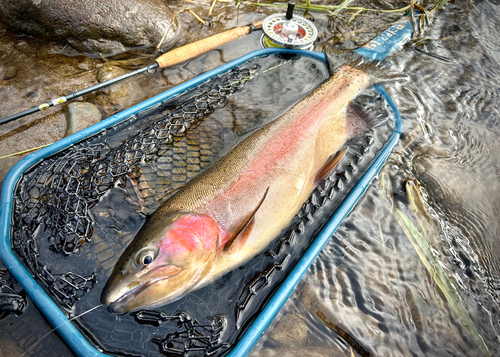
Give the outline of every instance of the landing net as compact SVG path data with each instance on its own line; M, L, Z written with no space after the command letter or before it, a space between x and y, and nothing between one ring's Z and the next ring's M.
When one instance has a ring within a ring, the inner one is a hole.
M208 166L224 149L238 141L246 133L275 118L283 108L289 107L328 78L328 70L322 61L304 57L284 58L272 56L252 60L177 97L168 99L130 117L124 121L41 161L22 176L16 189L11 239L14 250L28 269L70 318L100 304L102 291L118 259L150 214L176 190ZM235 271L227 274L212 284L163 307L117 316L100 307L74 321L91 343L109 354L146 356L171 355L196 356L218 356L227 353L255 317L272 292L282 281L344 198L390 137L393 123L389 122L373 131L351 140L346 157L329 177L321 182L287 229L261 254ZM367 91L357 98L358 104L381 115L392 117L386 104L375 91ZM37 355L50 355L50 349L39 348ZM12 339L23 339L22 333Z

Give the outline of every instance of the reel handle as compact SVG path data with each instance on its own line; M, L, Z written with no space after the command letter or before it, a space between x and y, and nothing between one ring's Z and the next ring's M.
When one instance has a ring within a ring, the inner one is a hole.
M260 21L249 26L237 27L223 32L194 42L170 51L157 58L156 62L157 62L160 68L167 68L184 62L211 51L221 46L248 34L254 29L262 26L263 21Z
M286 17L285 15L286 20L291 20L293 17L293 13L295 5L295 2L289 1L288 4L286 15Z

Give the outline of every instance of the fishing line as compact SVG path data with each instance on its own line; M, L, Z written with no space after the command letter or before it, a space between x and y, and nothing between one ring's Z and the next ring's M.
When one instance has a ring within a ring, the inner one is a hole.
M41 149L48 146L52 145L54 143L49 143L51 144L47 144L40 146L32 148L18 152L10 154L0 157L0 160L3 159L10 157L19 155L27 153Z
M103 304L100 304L88 310L83 312L80 314L69 319L63 323L54 328L48 332L43 336L36 342L25 351L21 356L22 357L24 356L40 343L40 342L50 334L59 328L74 320L75 319L80 317L98 308L103 306Z

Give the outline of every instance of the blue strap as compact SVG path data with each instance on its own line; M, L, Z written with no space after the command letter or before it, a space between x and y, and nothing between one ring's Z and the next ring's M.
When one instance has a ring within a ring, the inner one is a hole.
M356 50L354 52L371 59L381 61L395 52L400 50L411 38L414 31L412 22L410 17L406 17L393 25L377 37L373 39L363 46Z

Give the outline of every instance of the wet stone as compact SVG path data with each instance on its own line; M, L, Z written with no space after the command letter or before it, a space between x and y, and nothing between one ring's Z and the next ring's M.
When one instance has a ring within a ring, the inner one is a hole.
M201 161L197 158L188 158L187 160L187 164L199 164L200 162Z
M91 66L91 64L87 63L80 63L78 66L79 69L84 70L90 70Z
M183 142L179 143L176 147L174 147L172 151L175 153L185 153L186 151L186 146L182 145L179 145Z
M173 174L185 174L186 172L186 168L180 167L176 168L175 167L172 171Z
M107 244L103 242L102 242L98 244L94 247L95 254L96 252L97 254L103 251L108 248L108 244Z
M122 81L101 90L101 91L106 94L112 104L117 105L121 105L126 102L129 96L129 83L126 81ZM123 75L129 72L121 67L113 66L105 66L100 69L97 75L97 80L102 83L122 75Z
M171 175L171 172L168 170L161 170L158 172L158 176L161 177L168 179Z
M189 151L187 154L188 157L194 158L198 158L200 157L200 153L197 151Z
M90 0L82 1L60 0L1 0L0 5L0 22L7 27L20 33L46 39L66 42L74 48L82 52L95 54L100 53L107 55L124 52L133 47L153 47L157 45L168 30L167 35L163 44L165 49L176 43L181 33L181 26L172 26L173 13L163 0Z
M141 174L141 179L148 182L152 182L155 181L156 175L156 173L144 173L144 172L141 168L142 176Z
M171 183L171 182L168 178L164 177L160 177L156 178L157 187L156 187L158 191L160 185L170 185Z
M156 167L152 165L146 165L141 167L141 173L143 176L150 175L154 176L156 173Z
M186 160L186 155L183 153L177 153L173 155L173 160Z
M152 188L148 188L144 190L141 190L141 198L148 198L153 196L157 193ZM152 186L154 187L154 183Z
M141 191L141 195L142 195L146 193L145 191L149 190L155 192L151 189L155 187L156 183L153 181L149 182L140 182L138 185L139 190Z
M157 194L160 193L164 193L169 191L170 189L171 191L171 186L169 185L159 185L155 187L155 190Z
M6 71L5 75L4 76L4 80L8 80L12 79L16 76L18 71L18 67L16 66L9 66Z
M158 169L158 173L160 176L161 171L170 170L172 169L172 165L170 164L164 164L162 163L157 165Z
M342 356L339 352L328 348L320 347L316 347L308 346L300 349L294 348L267 348L257 352L252 353L249 357L335 357Z
M162 156L158 158L158 163L169 163L173 161L172 157L170 156L164 155L166 156Z
M2 334L0 338L0 346L3 346L0 350L0 357L2 357L23 356L25 354L23 350L19 347L17 345L13 340L9 339L6 335Z
M304 347L306 344L308 336L308 328L306 324L302 318L294 314L288 314L283 316L275 328L270 332L270 338L274 340L280 344L280 345L293 348Z
M155 202L155 192L153 191L151 191L152 194L146 197L143 197L142 200L142 206L145 207L151 207Z
M114 256L114 253L112 249L109 249L105 250L99 254L98 255L98 260L101 262L103 262Z
M199 165L187 165L187 169L190 171L199 171L201 169Z
M101 266L103 270L103 271L107 271L113 269L116 264L116 260L114 259L109 259L104 262L101 262Z
M99 122L102 116L100 112L96 106L90 103L84 102L72 102L67 105L69 115L68 117L66 129L65 136L69 136Z

